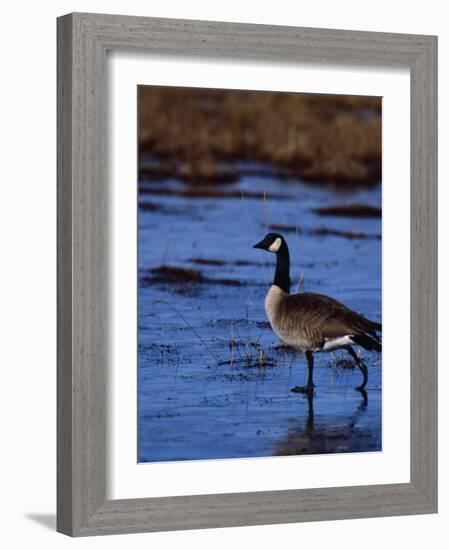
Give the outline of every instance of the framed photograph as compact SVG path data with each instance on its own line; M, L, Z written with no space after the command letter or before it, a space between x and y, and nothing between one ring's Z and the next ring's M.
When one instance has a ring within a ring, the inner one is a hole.
M206 528L429 513L437 512L437 41L431 36L190 21L93 14L69 14L58 21L58 531L73 536Z

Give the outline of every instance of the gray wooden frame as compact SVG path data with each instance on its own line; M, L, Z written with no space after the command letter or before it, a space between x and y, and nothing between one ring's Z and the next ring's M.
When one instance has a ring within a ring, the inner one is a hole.
M58 18L58 484L57 531L74 536L235 526L430 513L437 511L437 37L429 36L177 20L76 13ZM132 50L151 53L208 57L380 65L408 67L411 73L411 483L365 486L120 500L106 500L106 450L107 302L107 257L106 98L106 54L107 50Z

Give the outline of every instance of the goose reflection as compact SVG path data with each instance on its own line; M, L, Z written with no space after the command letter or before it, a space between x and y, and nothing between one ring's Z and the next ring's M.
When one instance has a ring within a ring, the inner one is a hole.
M360 389L360 400L352 412L336 419L330 415L323 417L316 418L314 407L315 394L307 394L305 397L307 401L307 411L305 417L301 424L289 431L276 445L274 455L281 455L321 454L354 451L379 451L379 436L376 430L359 424L368 408L368 395L364 389Z

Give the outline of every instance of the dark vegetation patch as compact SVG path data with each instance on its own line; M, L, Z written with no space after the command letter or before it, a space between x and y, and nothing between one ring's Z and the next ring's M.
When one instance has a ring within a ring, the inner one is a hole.
M162 161L156 161L154 162L144 162L139 164L139 181L150 182L157 182L168 179L173 177L173 169L170 163Z
M319 236L335 236L342 237L350 239L375 239L380 240L382 235L378 234L369 234L361 232L355 231L345 231L328 228L321 226L312 230L311 234Z
M354 203L354 204L327 207L313 209L316 213L322 216L336 216L341 217L364 218L382 218L382 212L380 208L369 205L359 204Z
M156 268L153 268L149 271L152 273L151 280L153 282L175 283L190 282L204 282L205 278L199 271L187 268L164 265Z
M162 205L150 202L140 202L139 205L139 209L143 211L152 212L162 212L166 209Z
M139 349L144 350L149 350L153 351L155 350L170 353L168 352L172 352L175 348L172 346L167 344L153 343L147 343L143 344L139 344Z
M237 171L231 167L236 159L272 164L287 175L312 183L316 182L340 186L364 186L377 184L381 177L381 99L375 97L200 89L139 86L139 145L141 153L158 159L159 165L145 167L141 177L148 179L160 179L174 176L183 180L190 185L235 181Z
M221 327L227 330L231 330L231 325L238 330L246 330L253 327L260 328L270 328L270 325L268 321L261 321L245 318L244 318L230 320L228 319L213 319L207 322L209 326Z
M156 212L164 214L177 215L185 212L180 209L152 202L146 201L144 202L139 202L139 210L145 212Z
M228 286L242 286L241 282L237 280L224 278L216 279L209 278L205 276L198 270L176 266L163 265L158 267L150 269L146 274L140 277L140 285L145 286L155 283L161 283L177 287L201 284L214 284Z
M204 185L234 183L239 179L239 176L233 167L220 165L216 163L210 158L204 158L193 160L185 160L181 162L171 162L162 160L158 163L143 164L139 166L139 181L152 182L161 181L170 178L180 179L191 185Z
M303 229L295 225L277 224L272 224L268 226L272 231L287 232L294 232L300 234L307 234L313 236L332 236L343 237L349 239L381 239L381 234L368 234L363 232L338 230L321 226L310 229Z
M256 321L256 326L259 328L271 328L271 326L269 322L267 321Z
M271 199L285 200L290 199L289 195L272 193L268 194L263 192L254 192L244 191L242 197L242 192L238 190L230 190L225 191L214 189L210 187L191 187L184 189L171 189L164 187L155 187L147 188L140 188L139 193L143 195L148 195L168 196L192 198L204 198L227 199L241 198L260 199L266 200Z
M287 232L294 232L299 234L303 233L303 231L300 227L296 225L278 224L270 224L269 223L268 228L274 231Z
M244 358L237 357L237 358L219 361L218 364L220 366L228 365L233 366L238 366L246 368L261 368L269 366L275 366L276 364L275 360L267 358L260 360L256 357L242 357Z
M147 420L152 420L157 419L157 420L177 417L181 415L181 413L169 413L149 414L145 414L141 415L141 418Z
M260 266L262 265L267 266L271 265L267 262L261 264L260 262L244 260L232 260L218 259L196 258L191 258L187 259L187 263L188 262L200 265L219 266L223 266L227 265L234 266Z
M226 365L238 367L242 367L246 369L252 368L263 369L267 367L274 367L277 363L275 358L269 356L266 350L258 341L250 339L242 342L231 337L228 343L231 355L228 359L219 361L217 366L222 366Z

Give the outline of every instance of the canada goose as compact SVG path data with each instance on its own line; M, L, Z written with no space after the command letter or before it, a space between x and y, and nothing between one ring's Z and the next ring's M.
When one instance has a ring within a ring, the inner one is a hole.
M265 297L265 310L272 329L284 343L305 353L308 365L308 381L306 386L296 386L290 391L302 393L313 393L313 352L330 351L337 349L345 349L355 361L363 375L363 383L355 389L363 390L368 380L367 368L352 348L352 344L356 344L370 351L382 351L381 342L375 331L382 331L382 325L365 318L331 297L315 293L306 293L290 294L290 263L288 246L283 236L277 233L269 233L253 247L276 254L276 269L273 283Z

